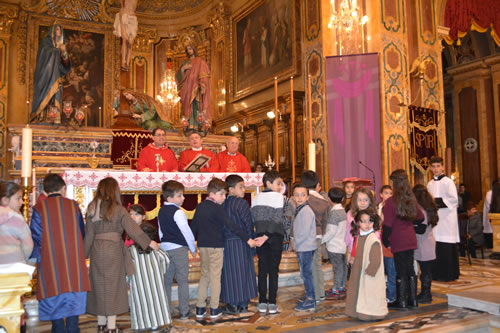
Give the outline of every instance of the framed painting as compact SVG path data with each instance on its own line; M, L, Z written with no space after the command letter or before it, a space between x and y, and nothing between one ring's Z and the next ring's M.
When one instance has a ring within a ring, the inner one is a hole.
M232 25L232 64L233 79L232 84L233 100L237 100L272 85L275 77L281 80L297 73L299 66L300 42L297 42L300 25L296 23L300 6L297 0L255 0L231 17Z
M66 48L71 64L70 70L59 79L63 87L62 99L63 107L70 106L75 110L81 109L86 113L85 126L106 127L110 124L112 112L111 105L113 88L115 84L112 75L112 69L116 58L114 54L112 34L110 28L105 28L101 25L58 20L57 23L63 27ZM29 39L33 46L30 53L30 63L36 64L37 58L37 52L43 39L47 37L50 27L55 23L52 19L32 17L32 22ZM31 101L33 97L33 84L35 65L29 71L29 94Z

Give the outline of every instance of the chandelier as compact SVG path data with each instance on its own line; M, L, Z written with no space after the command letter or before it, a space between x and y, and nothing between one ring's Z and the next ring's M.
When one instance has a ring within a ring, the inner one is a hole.
M164 78L160 85L160 90L156 100L160 101L170 112L176 105L180 99L178 95L177 86L175 78L175 73L171 68L171 64L172 63L168 62L168 67L164 74Z
M347 37L348 42L351 42L355 36L361 32L361 36L360 45L363 53L365 52L364 47L364 26L368 21L368 16L363 15L362 11L358 6L356 0L338 0L338 10L336 10L335 1L337 0L330 0L332 8L332 14L328 26L331 29L336 29L339 42L340 55L345 47L342 46L342 42L345 37Z

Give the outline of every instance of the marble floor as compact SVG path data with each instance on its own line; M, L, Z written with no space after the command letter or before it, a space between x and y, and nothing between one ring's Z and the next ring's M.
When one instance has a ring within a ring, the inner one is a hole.
M447 283L433 282L432 289L434 300L432 304L422 305L416 310L405 312L391 311L385 320L377 322L363 322L352 320L344 315L344 300L322 301L314 313L301 313L293 310L295 306L297 299L303 295L303 286L280 287L278 298L279 312L274 315L260 315L256 310L256 299L250 304L248 313L233 316L225 315L214 323L209 320L196 321L193 315L188 321L180 321L174 310L174 320L171 326L159 331L182 332L280 332L286 331L303 332L396 332L490 332L490 324L500 328L500 318L488 313L465 308L448 306L447 293L458 291L464 291L476 288L489 288L500 289L500 261L485 259L472 259L472 265L462 258L460 263L461 275L459 280ZM96 317L85 315L80 317L81 333L96 332ZM51 324L46 322L41 322L31 319L28 323L28 332L50 332ZM128 315L122 315L117 320L118 326L125 332L131 332ZM330 286L332 281L328 281L326 286ZM194 309L194 299L190 304Z

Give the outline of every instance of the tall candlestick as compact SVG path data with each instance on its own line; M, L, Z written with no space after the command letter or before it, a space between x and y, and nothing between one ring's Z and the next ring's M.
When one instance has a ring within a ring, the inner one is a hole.
M316 159L315 148L315 144L314 142L310 142L308 145L308 169L314 171L316 171Z
M278 141L279 137L278 132L278 84L277 77L275 77L274 80L275 103L275 153L276 171L280 172L279 171L279 165L280 161L279 157L279 153L278 149L279 149Z
M28 179L31 175L32 167L32 129L29 125L25 125L27 126L22 130L22 169L21 176Z
M36 185L36 168L33 168L32 171L32 198L33 206L36 201L37 186Z
M291 114L291 150L292 172L292 183L296 182L295 181L295 168L296 164L295 157L295 125L294 104L294 95L293 80L293 76L291 76L290 79L290 90L291 88L290 97L290 102L291 106L290 110Z
M308 78L308 108L309 128L309 142L311 142L313 141L312 136L312 104L311 81L311 76L309 73Z

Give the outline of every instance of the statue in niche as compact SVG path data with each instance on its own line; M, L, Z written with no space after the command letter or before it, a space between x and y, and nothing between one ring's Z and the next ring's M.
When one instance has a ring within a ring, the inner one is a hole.
M164 110L163 105L152 97L146 94L133 91L129 89L125 89L122 94L128 102L130 109L132 118L136 119L138 125L147 130L152 130L156 128L161 128L167 130L172 130L172 122L171 115L169 115L168 111Z
M60 78L68 73L71 68L71 62L66 46L63 28L58 24L54 24L49 30L46 37L40 43L37 54L36 66L34 75L33 100L30 118L30 122L40 123L47 121L47 111L48 107L55 108L59 114L62 110L61 106L62 102L63 87Z
M195 129L205 121L210 121L210 74L208 65L198 54L197 50L193 44L189 42L185 44L185 51L188 58L180 67L176 74L176 78L178 89L178 94L181 99L182 111L190 129Z
M137 0L121 0L121 10L115 15L114 30L114 34L122 39L121 48L121 67L122 71L128 71L131 57L133 43L136 36L137 36L138 22L135 13L137 5Z

